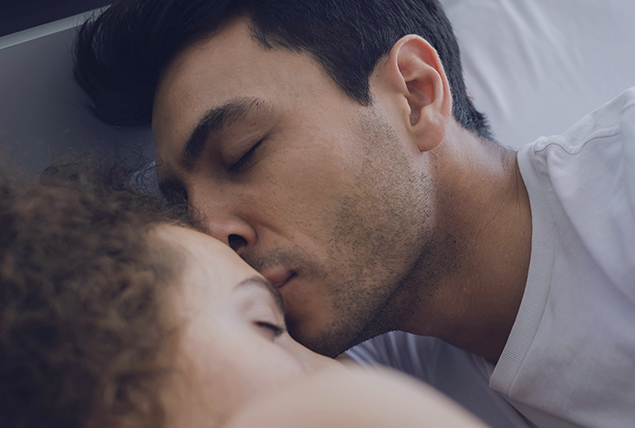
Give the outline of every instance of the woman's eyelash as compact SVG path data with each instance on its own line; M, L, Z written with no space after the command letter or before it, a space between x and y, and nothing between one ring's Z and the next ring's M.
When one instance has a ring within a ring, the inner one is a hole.
M246 166L252 159L255 153L256 149L260 146L264 139L259 141L248 151L235 163L229 167L229 172L233 173L238 172Z
M268 329L274 333L274 337L278 337L283 334L284 330L282 327L266 322L259 322L255 323L260 327Z

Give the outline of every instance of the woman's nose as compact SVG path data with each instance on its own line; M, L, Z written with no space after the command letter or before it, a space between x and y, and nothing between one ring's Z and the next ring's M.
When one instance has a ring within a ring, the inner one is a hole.
M295 343L296 347L295 351L296 355L300 360L304 368L307 373L316 373L328 369L342 369L344 365L334 359L324 356L313 351L296 342Z

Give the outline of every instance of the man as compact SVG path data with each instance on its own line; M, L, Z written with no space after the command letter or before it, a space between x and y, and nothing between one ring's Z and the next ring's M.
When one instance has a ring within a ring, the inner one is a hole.
M120 126L152 124L157 150L158 170L164 195L177 201L186 198L206 232L227 243L270 280L284 298L289 329L299 341L330 357L383 333L402 330L365 342L350 354L359 361L384 363L415 375L441 389L494 427L628 426L635 423L635 381L624 375L635 370L635 264L634 193L632 141L634 93L626 93L560 139L540 141L517 154L493 141L483 116L474 109L463 84L458 48L440 5L435 0L365 1L123 1L84 26L77 39L76 78L93 100L98 117Z

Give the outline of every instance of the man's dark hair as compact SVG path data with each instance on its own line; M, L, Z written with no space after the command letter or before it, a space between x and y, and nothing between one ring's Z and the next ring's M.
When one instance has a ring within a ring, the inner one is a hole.
M450 24L438 0L122 0L97 17L86 22L78 33L75 49L75 79L92 99L94 114L105 122L120 126L150 125L154 96L160 75L177 53L198 38L209 36L231 18L241 15L251 19L253 36L266 48L283 48L312 55L327 73L346 94L364 106L372 103L369 85L369 79L379 59L388 54L395 43L406 34L419 34L437 50L449 80L454 103L453 116L464 128L486 139L492 139L485 117L475 109L465 89L458 46Z

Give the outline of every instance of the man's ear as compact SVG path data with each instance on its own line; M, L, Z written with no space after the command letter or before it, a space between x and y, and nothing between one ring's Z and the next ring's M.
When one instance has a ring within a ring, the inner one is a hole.
M398 109L404 114L405 124L417 147L421 152L432 150L442 142L446 134L446 128L452 113L452 100L450 88L443 67L436 51L428 42L419 36L409 35L400 39L392 48L388 58L384 63L382 73L386 73L393 93L399 97L402 108Z

